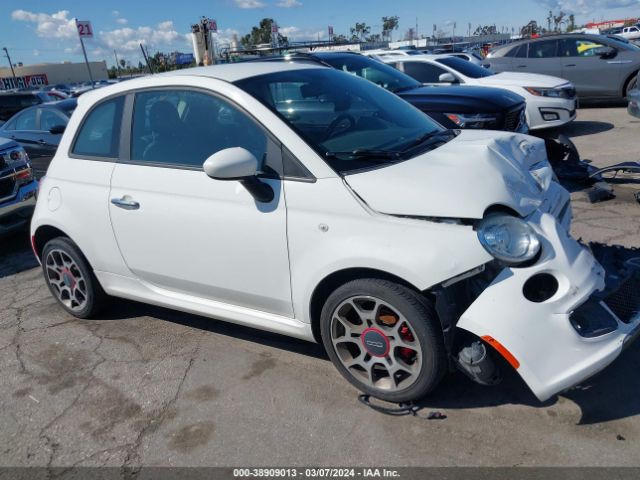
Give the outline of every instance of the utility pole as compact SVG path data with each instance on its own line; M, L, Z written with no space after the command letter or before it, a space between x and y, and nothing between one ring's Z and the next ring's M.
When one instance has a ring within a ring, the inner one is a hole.
M12 74L14 84L14 88L18 87L17 83L17 79L15 73L12 62L10 58L9 53L6 47L3 47L4 52L5 50L5 55L9 63Z
M118 78L120 75L120 67L119 60L117 56L116 50L114 48L113 52L114 52L115 61L117 69L118 74Z

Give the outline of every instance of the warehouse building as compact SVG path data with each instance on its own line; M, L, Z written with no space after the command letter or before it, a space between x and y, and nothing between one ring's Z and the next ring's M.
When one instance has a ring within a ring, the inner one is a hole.
M15 82L10 68L6 67L0 68L0 90L4 90L14 88L36 88L48 84L71 83L77 83L90 81L87 65L84 62L80 63L62 62L64 63L47 63L28 65L14 66L16 80ZM94 81L108 79L108 73L105 61L89 62L92 75Z

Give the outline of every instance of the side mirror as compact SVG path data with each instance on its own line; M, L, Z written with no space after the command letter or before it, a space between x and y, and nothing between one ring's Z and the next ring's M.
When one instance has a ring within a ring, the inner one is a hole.
M617 56L618 50L612 47L601 47L603 48L598 48L597 53L599 55L601 59L611 59Z
M214 179L221 180L238 180L256 175L258 168L258 161L252 153L241 147L234 147L225 149L217 152L207 158L203 165L203 169L208 176Z
M440 83L458 83L458 81L456 77L452 74L448 72L440 75L438 79Z
M65 125L55 125L48 131L52 134L61 134L65 131L66 127Z
M217 180L238 180L254 198L257 202L268 203L274 199L274 192L269 184L261 182L257 177L259 164L257 158L249 151L241 147L235 147L222 150L211 155L203 164L203 169L207 176Z

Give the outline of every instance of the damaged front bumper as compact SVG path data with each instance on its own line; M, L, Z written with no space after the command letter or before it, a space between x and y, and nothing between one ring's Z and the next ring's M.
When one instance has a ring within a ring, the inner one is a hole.
M608 275L589 249L580 244L567 233L566 221L564 227L552 213L537 212L530 220L538 232L542 243L542 253L535 265L519 268L504 268L463 313L457 323L458 327L486 340L507 358L540 401L581 382L609 365L640 331L640 315L637 311L637 290L633 291L635 285L624 282L610 295L617 295L615 302L608 302L609 296L605 286Z

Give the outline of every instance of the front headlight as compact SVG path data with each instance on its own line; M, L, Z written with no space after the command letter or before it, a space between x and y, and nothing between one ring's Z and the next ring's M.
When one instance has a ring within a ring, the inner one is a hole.
M28 155L24 149L20 146L16 146L5 151L0 154L2 157L3 162L0 162L10 167L15 166L21 163L28 163L29 159Z
M477 235L482 246L495 258L509 265L516 265L534 259L540 250L540 242L536 233L530 225L522 219L506 214L493 214L484 218L477 227Z
M497 116L490 114L465 114L445 113L445 116L461 128L490 129L494 129L498 128L498 120Z
M562 89L549 88L529 87L524 87L526 91L535 96L549 97L556 98L561 98L565 95Z

